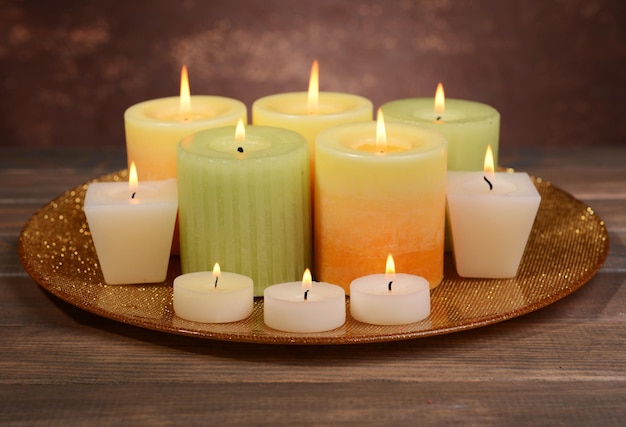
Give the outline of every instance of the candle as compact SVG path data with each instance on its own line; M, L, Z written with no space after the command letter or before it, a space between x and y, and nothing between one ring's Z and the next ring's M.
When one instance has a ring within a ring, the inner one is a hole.
M247 114L246 106L242 102L230 98L214 96L190 96L186 67L181 71L181 97L169 97L145 101L134 105L127 109L124 115L128 164L135 161L142 181L176 177L176 144L186 135L204 129L236 124L239 119L246 120Z
M318 135L316 145L315 197L314 206L314 266L320 280L335 283L349 291L349 285L355 278L376 273L375 263L391 252L395 254L398 267L408 273L425 277L434 289L443 278L443 260L446 164L446 141L442 134L430 129L402 123L388 123L385 127L379 113L379 121L341 125L324 131Z
M84 210L105 282L111 284L156 283L164 281L167 271L177 209L177 192L176 179L137 182L137 174L133 163L131 167L129 183L117 182L91 183L87 190L84 203Z
M311 252L311 211L308 151L306 142L302 136L289 130L262 126L245 126L240 122L237 128L227 127L202 131L187 137L179 144L177 155L178 159L179 210L181 266L184 273L210 270L209 259L219 259L225 269L251 277L255 285L255 296L262 296L264 288L272 284L295 280L310 262Z
M252 279L246 276L230 272L221 272L220 265L216 262L212 272L198 272L180 275L173 282L173 307L176 315L187 320L206 323L222 323L242 320L252 315L254 299Z
M312 66L308 92L297 92L278 94L261 98L255 101L252 106L252 124L281 127L295 131L303 135L309 143L310 158L313 165L315 137L322 130L340 124L358 122L371 121L373 116L373 107L371 101L363 97L346 93L328 92L319 92L319 73L317 61ZM314 169L312 165L311 173Z
M516 275L540 202L540 195L526 173L493 173L493 159L488 148L485 158L485 172L448 172L447 199L455 264L458 274L463 277L488 278L510 278Z
M267 326L281 331L302 333L321 332L331 330L342 326L345 322L346 317L345 300L345 292L341 287L328 283L312 282L310 271L306 269L301 282L284 283L267 287L264 292L264 321Z
M500 124L500 115L498 111L489 105L460 99L445 99L443 87L439 82L435 98L411 98L392 101L385 104L381 107L388 121L398 121L412 123L436 129L445 135L448 142L448 171L482 171L483 158L487 145L491 145L497 165Z
M356 279L350 284L350 312L353 318L364 323L383 325L396 325L414 323L427 318L430 313L430 291L428 281L422 277L406 274L396 274L393 257L389 254L386 265L386 273L370 275Z

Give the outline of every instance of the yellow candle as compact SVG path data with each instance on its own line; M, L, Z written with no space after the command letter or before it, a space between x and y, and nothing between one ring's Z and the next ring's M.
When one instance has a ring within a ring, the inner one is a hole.
M311 162L313 162L315 137L322 130L339 124L358 122L371 121L373 116L373 106L371 101L361 96L346 93L328 92L319 92L319 78L317 72L317 63L315 62L312 68L308 92L295 92L272 95L258 99L252 104L252 124L286 128L299 133L305 137L309 144Z
M378 263L389 253L394 253L397 267L405 272L426 278L433 289L443 279L443 264L446 168L446 141L443 135L430 129L402 123L386 123L386 146L381 147L376 134L376 122L342 125L320 132L316 141L316 159L314 213L314 265L319 280L338 284L348 292L350 283L356 278L376 273Z
M236 124L239 119L247 120L246 106L240 101L230 98L214 96L188 96L188 80L185 86L186 71L184 67L181 79L181 96L156 99L142 102L134 105L127 109L124 115L128 164L134 161L140 174L139 180L147 180L176 178L176 144L185 136L200 130Z
M397 121L416 124L433 128L444 134L448 142L448 170L457 171L481 171L483 167L483 158L487 146L491 145L497 165L500 127L500 115L498 111L489 105L471 101L456 99L444 99L443 86L439 84L435 98L411 98L392 101L385 104L381 107L388 121Z

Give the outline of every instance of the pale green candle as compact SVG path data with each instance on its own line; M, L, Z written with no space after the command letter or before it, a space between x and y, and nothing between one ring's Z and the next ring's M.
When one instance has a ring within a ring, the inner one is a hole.
M298 133L284 129L261 126L247 126L244 141L235 141L235 127L225 127L198 132L183 139L177 147L177 160L179 195L179 216L182 272L186 273L210 270L215 262L219 262L223 269L252 277L256 296L262 296L264 288L273 284L299 280L303 270L311 265L311 213L308 148L306 140Z
M495 161L497 165L500 127L500 115L498 111L489 105L471 101L456 99L445 99L445 107L438 107L439 112L435 110L435 100L431 98L409 98L388 102L381 107L387 121L400 121L429 127L437 130L443 134L448 141L448 170L455 171L482 171L485 152L488 145L492 146Z

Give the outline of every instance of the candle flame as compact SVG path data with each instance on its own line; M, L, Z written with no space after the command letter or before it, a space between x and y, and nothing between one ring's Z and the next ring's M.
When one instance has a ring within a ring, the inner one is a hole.
M245 142L246 137L245 132L245 126L243 122L243 119L240 118L236 126L235 135L235 141L238 142Z
M302 289L305 290L310 290L312 287L312 276L310 271L307 267L303 275L302 282Z
M395 263L392 255L389 253L387 258L386 261L386 277L387 279L395 277Z
M443 86L441 82L439 82L437 86L435 95L434 108L435 112L440 113L444 113L445 111L445 95Z
M136 166L134 161L132 161L131 164L129 171L129 190L132 194L131 198L135 199L135 192L137 191L138 187L138 176Z
M485 156L484 161L484 171L486 175L491 178L495 177L495 173L493 153L491 146L492 145L488 145L487 147Z
M221 275L221 270L218 262L217 261L214 265L212 274L214 278L219 278Z
M319 115L319 65L317 60L314 60L311 68L309 85L308 90L308 94L307 111L309 115Z
M377 152L382 154L386 151L387 147L387 140L386 129L384 121L384 116L382 111L383 110L379 108L377 112L376 140L376 146Z
M183 118L191 112L191 100L189 83L187 67L183 65L181 70L180 87L180 113Z

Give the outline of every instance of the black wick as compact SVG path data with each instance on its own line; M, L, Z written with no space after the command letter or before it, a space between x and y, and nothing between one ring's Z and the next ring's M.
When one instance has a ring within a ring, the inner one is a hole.
M136 194L136 192L133 192L131 196L131 199L134 199Z
M485 177L483 177L486 182L488 183L490 191L491 190L493 189L493 184L489 181L490 180L486 178L488 177L483 176Z
M394 281L389 281L388 286L388 291L391 291L392 289L392 282Z
M307 300L308 298L308 294L309 290L305 290L304 295L304 300Z
M238 152L240 153L244 153L244 151L243 147L239 146L237 149Z
M215 279L214 286L216 289L218 282L219 276L216 276Z

